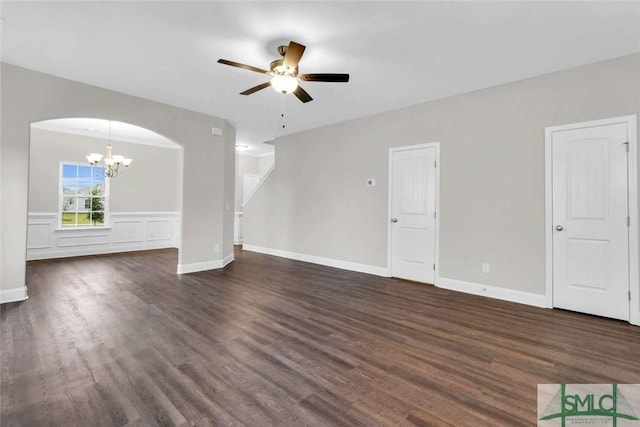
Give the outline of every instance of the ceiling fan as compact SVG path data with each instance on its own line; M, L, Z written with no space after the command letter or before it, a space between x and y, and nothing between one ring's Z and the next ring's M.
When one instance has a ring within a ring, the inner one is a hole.
M271 86L277 91L283 93L293 93L301 102L305 103L314 100L299 84L299 81L330 82L349 82L349 74L324 73L306 74L299 74L298 64L305 50L305 46L295 42L291 41L288 46L279 46L278 51L282 58L272 61L268 71L260 68L224 59L220 59L216 62L223 64L232 66L272 76L271 80L246 90L240 93L242 95L249 95L265 88Z

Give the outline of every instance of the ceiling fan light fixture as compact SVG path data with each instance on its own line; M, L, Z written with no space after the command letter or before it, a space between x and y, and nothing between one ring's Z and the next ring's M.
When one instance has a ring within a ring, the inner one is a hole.
M299 74L299 62L306 48L305 46L292 41L287 45L278 46L278 52L282 57L272 61L268 71L257 67L228 60L222 58L218 59L218 63L243 69L254 72L271 76L270 81L259 84L240 93L240 95L250 95L271 86L279 93L288 94L292 93L303 103L311 102L314 99L299 85L299 81L328 82L343 82L345 83L349 81L349 74L325 73L311 73Z
M278 92L287 94L295 91L298 87L298 80L293 77L282 75L275 75L271 80L271 86Z

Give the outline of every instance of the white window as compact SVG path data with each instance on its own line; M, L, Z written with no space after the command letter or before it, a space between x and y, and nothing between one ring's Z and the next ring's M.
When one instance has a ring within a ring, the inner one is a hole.
M67 162L62 162L60 169L59 200L59 208L60 228L73 228L102 227L108 224L109 182L104 173L104 168L96 166Z

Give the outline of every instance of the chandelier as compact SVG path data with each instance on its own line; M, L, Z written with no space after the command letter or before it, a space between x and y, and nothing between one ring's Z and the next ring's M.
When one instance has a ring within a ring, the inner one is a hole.
M102 159L105 176L109 178L113 178L117 177L121 165L128 167L132 160L121 155L116 155L112 154L112 144L107 144L107 154L104 156L98 153L92 153L86 156L87 160L93 166L97 166ZM111 121L109 121L109 141L111 141Z

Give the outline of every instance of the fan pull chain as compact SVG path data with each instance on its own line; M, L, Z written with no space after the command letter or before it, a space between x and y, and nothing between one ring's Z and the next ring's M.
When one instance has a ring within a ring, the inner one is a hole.
M285 100L286 96L284 93L281 97L282 101L281 104L282 104L281 108L282 114L281 112L282 127L283 131L286 127L285 118Z

